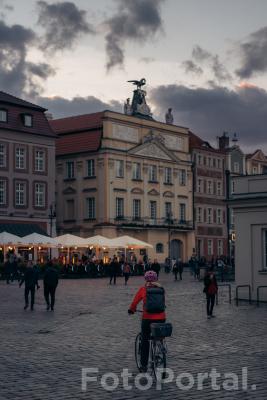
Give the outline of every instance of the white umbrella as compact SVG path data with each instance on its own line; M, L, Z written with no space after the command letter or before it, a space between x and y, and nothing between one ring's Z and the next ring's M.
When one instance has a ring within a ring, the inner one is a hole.
M89 246L98 247L111 247L113 243L112 244L112 239L110 239L100 235L95 235L97 236L90 237L86 239L87 242Z
M88 242L87 239L81 238L81 237L70 234L63 234L65 235L58 236L54 238L54 239L58 245L58 246L63 247L86 247L88 246Z
M21 241L23 244L36 246L49 247L56 247L57 245L57 243L54 238L48 237L50 236L45 236L37 233L33 233L28 235L27 235L22 238Z
M111 246L114 247L121 247L128 248L126 247L133 248L153 248L153 246L148 243L126 235L124 236L118 237L110 240L112 241Z
M0 244L5 245L16 245L20 243L21 243L21 237L14 235L5 231L0 233Z

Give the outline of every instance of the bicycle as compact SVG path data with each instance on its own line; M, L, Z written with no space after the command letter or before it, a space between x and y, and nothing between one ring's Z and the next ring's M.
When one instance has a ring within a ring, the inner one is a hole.
M167 363L166 355L167 353L167 345L165 339L166 337L170 337L172 333L172 325L169 323L152 323L150 327L151 331L151 335L149 341L149 351L148 372L150 368L156 380L161 379L165 379L165 371ZM140 372L142 371L141 358L141 348L142 336L141 332L137 334L135 341L135 358L137 367Z

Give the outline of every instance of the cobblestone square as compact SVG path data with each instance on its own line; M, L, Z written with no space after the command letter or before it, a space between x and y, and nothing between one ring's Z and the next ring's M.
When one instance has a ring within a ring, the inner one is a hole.
M167 294L167 315L174 328L173 337L168 340L168 367L173 369L175 377L182 373L190 373L195 377L200 373L209 373L213 367L220 373L236 373L241 378L241 369L248 367L248 390L227 391L223 389L214 392L207 380L202 391L195 384L191 390L183 391L174 383L166 383L160 392L154 385L149 390L141 391L136 388L127 391L123 389L121 378L118 388L111 393L103 389L100 383L101 376L108 372L116 373L119 377L123 368L128 368L133 375L128 384L133 384L137 371L134 358L134 340L139 329L140 315L128 316L127 309L137 289L143 282L143 277L132 277L129 282L129 286L124 286L123 279L119 278L116 286L110 286L107 279L85 280L61 280L57 292L56 305L54 313L46 311L42 290L42 283L36 297L36 306L33 312L23 310L23 288L19 288L16 282L8 285L0 281L1 344L0 361L1 389L0 400L91 399L135 399L258 399L267 399L267 321L266 304L258 308L254 305L242 304L238 307L228 304L227 289L222 289L219 295L219 304L215 309L216 318L207 321L205 310L205 299L202 292L203 284L195 281L186 270L183 281L173 282L173 276L162 273L160 277ZM81 390L81 368L99 368L98 382L88 383L87 392ZM251 385L256 385L256 390L252 390Z

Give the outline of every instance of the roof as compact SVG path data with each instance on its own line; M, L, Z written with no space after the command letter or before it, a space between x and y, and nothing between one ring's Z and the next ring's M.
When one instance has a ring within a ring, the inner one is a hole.
M6 232L22 237L28 235L32 233L36 233L41 234L47 236L47 233L38 224L8 223L0 223L0 232Z
M57 134L61 134L74 132L83 131L95 128L103 127L103 120L104 112L96 112L98 113L87 114L75 116L52 120L48 120L51 127Z
M46 109L37 105L24 100L14 96L2 91L0 91L0 102L2 102L16 105L34 109L41 111L46 111Z
M208 141L205 141L195 134L193 132L189 131L189 144L190 150L195 149L195 148L204 150L218 153L223 154L225 154L225 151L213 148Z
M93 152L99 149L101 142L102 132L99 128L98 130L79 132L66 135L60 135L56 143L56 156L78 153L89 152Z

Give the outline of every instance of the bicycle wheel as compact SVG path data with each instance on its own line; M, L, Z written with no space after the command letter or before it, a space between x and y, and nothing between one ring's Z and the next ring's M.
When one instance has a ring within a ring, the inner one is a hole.
M151 356L153 373L156 379L156 380L165 378L166 360L166 351L164 343L162 340L153 340L151 348L152 352Z
M136 336L135 343L135 358L137 367L140 372L141 368L141 333L140 333Z

